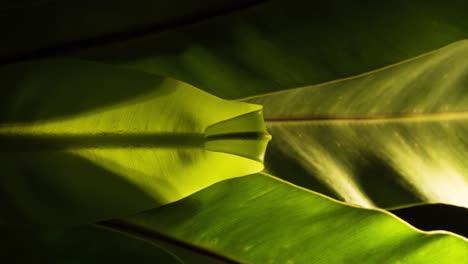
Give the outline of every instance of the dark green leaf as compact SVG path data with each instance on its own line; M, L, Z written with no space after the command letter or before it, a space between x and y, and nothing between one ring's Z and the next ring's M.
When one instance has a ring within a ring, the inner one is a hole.
M51 230L40 232L31 232L30 230L14 229L10 227L0 226L2 237L0 241L0 257L5 261L12 263L76 263L97 264L102 263L127 264L131 263L152 264L156 263L167 264L183 264L180 260L172 254L140 239L131 238L117 233L93 226L86 226L63 229Z
M215 0L174 0L170 1L152 0L102 0L98 1L86 0L3 0L0 5L0 30L3 40L0 44L0 62L6 62L48 56L96 45L128 39L203 20L207 18L226 13L251 5L255 1Z
M292 0L288 1L274 0L237 12L181 28L96 48L75 55L82 57L114 63L153 73L171 76L224 98L238 98L295 87L320 83L359 74L407 59L468 37L467 0L429 0L359 1L337 0L322 1Z

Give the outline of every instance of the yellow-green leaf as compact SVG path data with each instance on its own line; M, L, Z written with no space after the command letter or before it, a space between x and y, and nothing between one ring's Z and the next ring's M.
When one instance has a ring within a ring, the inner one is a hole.
M267 170L278 176L306 187L348 202L367 207L381 207L388 208L406 206L416 203L445 203L468 207L468 143L466 139L468 132L468 40L454 43L432 53L389 67L352 78L315 86L304 87L253 98L246 101L264 105L267 126L274 139L267 154L266 163Z
M468 257L468 240L446 232L421 232L384 211L359 208L350 206L310 191L297 187L264 174L257 174L221 182L180 201L121 220L114 220L102 223L106 226L141 237L157 244L161 241L172 242L172 248L177 247L200 253L204 252L206 257L230 263L414 263L463 263ZM183 260L192 263L189 258Z
M262 160L268 138L261 113L261 106L222 100L177 80L86 61L62 59L45 61L17 64L1 68L2 89L0 128L0 170L2 174L0 182L0 194L8 209L2 210L0 221L14 223L28 221L49 225L79 223L117 217L155 207L178 200L221 180L257 172L263 169ZM227 141L231 148L226 148Z

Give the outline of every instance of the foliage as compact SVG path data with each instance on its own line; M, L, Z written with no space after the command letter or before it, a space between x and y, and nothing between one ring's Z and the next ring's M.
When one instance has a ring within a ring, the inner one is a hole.
M2 2L1 19L7 41L0 45L2 90L0 101L0 194L4 201L0 221L3 232L2 255L17 261L70 262L97 263L101 261L151 263L462 263L468 256L468 244L465 238L446 231L427 232L416 229L386 210L439 202L468 208L466 121L467 89L468 22L464 11L468 6L464 1L391 1L380 3L333 0L318 4L308 1L173 1L64 2L23 0ZM20 17L29 23L11 25L11 19Z

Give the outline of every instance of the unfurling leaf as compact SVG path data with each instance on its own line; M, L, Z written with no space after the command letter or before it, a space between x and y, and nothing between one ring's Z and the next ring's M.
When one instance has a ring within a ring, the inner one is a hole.
M17 223L23 221L51 225L82 223L126 215L155 207L178 200L221 180L254 173L263 170L262 159L269 137L263 124L261 106L223 100L176 80L101 64L77 60L59 59L10 65L1 69L2 87L0 129L0 168L2 172L0 183L0 194L7 208L2 210L1 221Z

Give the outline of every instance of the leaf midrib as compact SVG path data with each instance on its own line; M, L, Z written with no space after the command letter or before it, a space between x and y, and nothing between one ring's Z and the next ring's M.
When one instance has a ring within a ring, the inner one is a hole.
M265 115L265 122L274 124L291 123L394 123L417 122L427 122L450 121L454 121L468 119L468 111L455 111L453 112L427 113L406 113L400 114L378 115L368 115L342 116L338 115L334 116L329 116L325 115L319 116L289 117L271 116Z
M239 132L222 134L218 134L207 136L203 133L150 133L146 132L132 133L81 133L76 134L64 133L0 133L0 152L5 151L33 151L56 150L72 149L91 148L170 148L178 147L191 148L204 148L207 141L214 140L228 140L232 139L249 140L259 140L272 138L268 133L254 131L252 132Z

